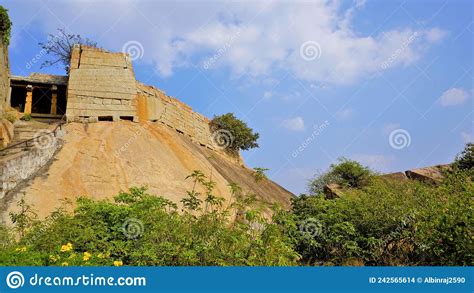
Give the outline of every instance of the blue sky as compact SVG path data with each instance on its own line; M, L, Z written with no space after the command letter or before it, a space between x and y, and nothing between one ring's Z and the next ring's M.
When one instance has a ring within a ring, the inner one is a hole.
M59 28L97 40L102 47L114 51L127 51L133 56L136 79L156 86L178 98L206 116L233 112L261 134L260 148L242 153L249 167L267 167L270 178L297 194L305 191L307 182L318 171L324 170L341 156L357 160L380 172L402 171L411 168L451 162L467 141L474 141L473 116L473 36L474 30L472 1L290 1L245 2L191 1L165 2L132 0L122 1L21 1L1 1L9 11L13 24L10 58L12 74L26 75L32 72L64 73L60 67L40 70L40 65L46 58L37 44Z

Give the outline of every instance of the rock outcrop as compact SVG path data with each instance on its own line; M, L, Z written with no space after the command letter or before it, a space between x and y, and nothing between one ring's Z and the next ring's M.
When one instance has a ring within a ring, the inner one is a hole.
M269 179L256 183L252 170L229 160L219 153L201 145L187 136L160 122L136 123L129 121L118 122L72 123L65 125L64 145L51 162L35 178L31 180L20 190L13 195L5 197L2 202L3 220L8 222L8 212L17 208L15 204L24 192L25 200L34 206L40 217L44 217L61 205L62 198L74 201L77 196L86 196L96 199L110 198L119 192L133 186L147 186L150 193L162 196L178 203L192 187L192 181L184 179L195 170L200 170L217 183L215 193L225 198L228 203L232 201L228 186L231 182L238 183L244 190L254 192L262 202L277 203L288 209L292 194Z

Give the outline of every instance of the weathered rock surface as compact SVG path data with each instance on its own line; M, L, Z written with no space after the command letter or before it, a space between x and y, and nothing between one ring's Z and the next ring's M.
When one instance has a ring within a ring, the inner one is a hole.
M64 144L49 166L45 166L41 173L13 196L6 196L3 200L2 217L4 221L8 221L8 212L16 209L16 203L24 192L26 201L34 206L40 217L44 217L61 205L61 199L73 200L78 196L87 196L94 199L110 198L119 192L133 186L148 186L150 193L165 197L179 204L180 201L192 187L192 181L184 179L194 170L200 170L217 182L215 193L229 200L231 196L227 185L231 182L239 183L244 190L250 190L265 202L278 203L287 208L293 195L282 187L268 180L256 183L251 170L237 164L218 153L191 141L189 137L181 134L160 122L141 124L125 121L118 122L101 122L90 124L72 123L65 126Z
M394 172L396 173L392 173L381 175L380 177L391 180L402 181L408 180L409 179L404 172Z
M324 186L323 191L325 195L326 199L333 199L338 198L342 196L342 189L340 185L335 183L331 183Z
M449 165L437 165L439 166L434 166L408 170L405 172L408 178L415 180L418 180L426 183L433 184L438 184L442 181L443 177L444 179L443 170L449 168Z

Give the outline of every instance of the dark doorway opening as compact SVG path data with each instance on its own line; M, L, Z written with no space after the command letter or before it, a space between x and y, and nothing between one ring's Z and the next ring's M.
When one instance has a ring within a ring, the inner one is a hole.
M66 94L66 87L58 87L57 96L57 114L64 115L66 112L67 103Z
M51 109L52 93L51 89L47 88L34 88L33 90L32 103L32 113L47 114L49 114Z
M23 112L24 110L26 98L26 87L22 87L14 86L12 88L10 102L11 107L15 109L20 112Z

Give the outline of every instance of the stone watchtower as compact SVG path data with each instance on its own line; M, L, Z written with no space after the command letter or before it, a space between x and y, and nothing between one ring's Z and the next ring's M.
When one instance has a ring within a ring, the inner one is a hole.
M128 55L121 53L113 53L97 48L81 45L77 45L72 49L67 94L68 99L67 104L66 114L68 121L82 121L86 120L91 122L100 121L116 121L120 119L137 121L136 110L136 97L137 93L136 82L131 61Z

